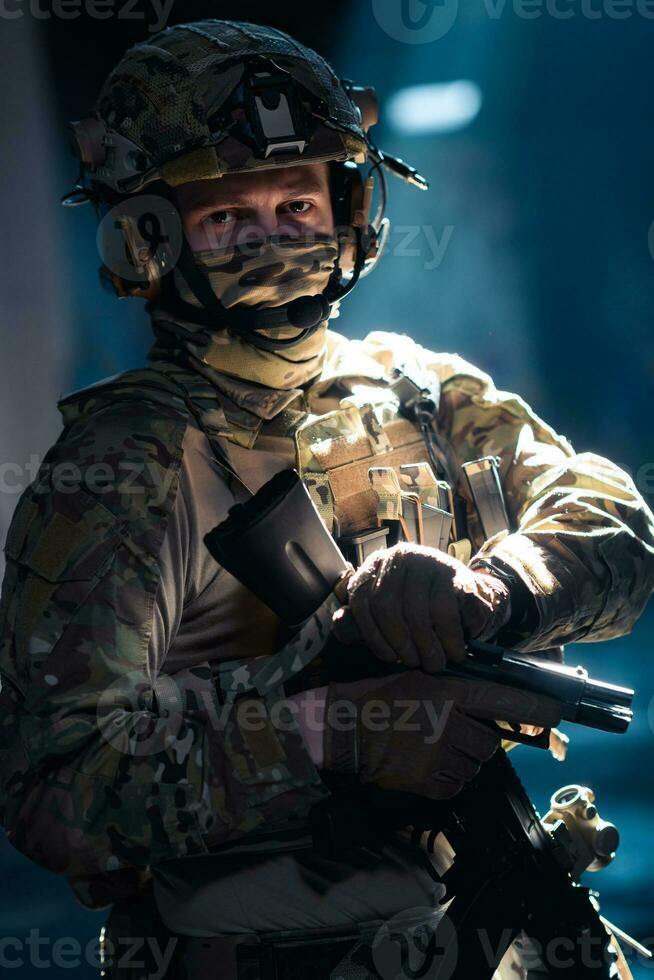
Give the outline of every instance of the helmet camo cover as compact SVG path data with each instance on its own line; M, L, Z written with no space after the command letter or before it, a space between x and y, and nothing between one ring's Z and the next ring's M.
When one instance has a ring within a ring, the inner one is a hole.
M160 177L173 186L192 180L214 177L224 173L329 160L366 160L367 148L360 112L327 62L314 51L276 29L259 25L216 20L173 26L129 49L103 85L93 113L111 130L104 140L106 159L89 170L93 181L130 192ZM308 128L304 145L266 155L258 151L245 111L235 96L248 71L258 79L277 68L276 79L288 79Z

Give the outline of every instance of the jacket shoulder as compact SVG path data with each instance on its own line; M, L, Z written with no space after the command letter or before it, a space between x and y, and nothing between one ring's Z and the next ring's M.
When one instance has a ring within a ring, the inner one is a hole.
M351 340L330 331L330 345L327 352L332 362L336 362L343 373L354 373L367 362L369 375L373 375L376 369L387 376L394 368L401 367L409 374L426 370L432 371L437 377L442 387L449 385L469 389L471 394L494 391L493 381L488 374L456 353L433 351L423 346L407 335L388 331L372 331L362 340Z
M166 391L144 395L143 382L156 372L134 372L79 391L61 401L65 430L44 458L32 483L22 494L14 513L5 544L7 565L0 606L0 666L7 671L15 638L38 634L52 646L81 601L121 555L114 587L137 597L154 588L159 551L177 494L188 414L165 398Z
M59 550L69 551L65 527L70 533L70 541L82 534L88 538L108 524L120 524L128 536L137 537L145 526L165 521L174 503L182 457L182 443L190 418L182 400L175 392L157 383L156 372L144 370L118 376L73 393L59 402L65 429L45 456L33 481L20 498L8 535L6 550L10 557L22 553L27 533L31 539L53 527L61 532ZM72 533L73 523L78 533Z
M66 430L87 419L94 418L97 424L100 415L109 409L114 408L118 416L122 411L133 412L138 419L145 420L158 414L188 416L183 394L179 387L165 375L151 368L143 368L122 373L99 381L69 394L59 400L58 405Z

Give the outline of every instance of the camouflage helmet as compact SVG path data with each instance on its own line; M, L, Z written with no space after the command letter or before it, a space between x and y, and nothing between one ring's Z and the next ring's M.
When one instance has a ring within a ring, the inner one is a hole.
M322 56L278 30L266 26L219 20L209 20L171 27L129 49L104 83L91 117L72 124L73 146L97 195L106 190L119 194L135 193L153 181L162 179L170 186L233 172L325 161L365 163L370 151L365 130L377 120L373 89L355 89L349 82L341 82Z

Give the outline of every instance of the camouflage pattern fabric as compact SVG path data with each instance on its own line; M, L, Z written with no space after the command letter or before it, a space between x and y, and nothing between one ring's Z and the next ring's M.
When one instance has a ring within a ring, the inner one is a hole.
M256 661L226 662L219 667L220 685L226 699L234 700L241 694L255 690L262 695L270 694L313 662L323 649L330 633L333 614L342 606L341 600L334 594L330 594L296 634L272 657L260 658Z
M321 415L309 414L304 422L294 428L297 451L297 468L306 485L311 488L320 486L325 500L318 508L329 529L340 535L364 532L376 526L380 520L402 520L402 495L398 475L402 464L428 456L425 442L417 426L401 415L398 398L386 388L372 389L357 382L353 384L354 392L340 399L338 408ZM386 483L371 480L369 472L384 471ZM308 390L308 402L312 406L312 389ZM350 386L343 378L338 387ZM331 513L333 524L328 523Z
M630 632L654 589L654 517L629 475L608 460L591 453L578 454L517 395L497 390L489 376L455 354L439 354L425 349L404 335L373 331L364 341L349 341L331 329L327 335L327 355L321 373L305 394L309 411L306 424L295 428L299 468L328 527L334 510L329 481L315 456L330 438L352 441L366 431L357 404L376 402L388 424L395 406L383 380L399 365L411 376L433 371L442 389L437 428L458 465L486 456L498 456L509 516L517 532L485 542L466 481L460 478L456 488L466 501L469 540L466 560L492 560L515 569L533 594L541 617L538 629L528 637L516 637L517 649L538 651L568 642L610 639ZM357 400L346 394L340 411L320 417L311 415L312 404L336 385L347 392L376 388L378 396ZM251 412L258 394L253 388Z
M370 446L359 408L346 402L339 409L320 416L309 414L302 425L295 430L295 437L299 472L302 477L305 473L322 472L325 455L333 456L335 447L341 447L343 457L347 458L350 449L359 444L367 446L370 451ZM336 463L341 461L339 456Z
M191 410L216 434L234 430L221 390L199 373L158 361L158 369L132 372L62 402L66 428L18 505L6 545L7 563L0 618L0 813L12 843L36 862L67 875L86 904L98 906L146 880L148 865L179 856L198 854L248 834L301 822L325 790L294 730L273 730L266 720L275 707L276 692L266 701L261 732L246 731L237 716L222 717L211 664L204 663L166 678L147 676L144 667L158 576L157 558L177 489L183 436ZM389 401L385 378L395 365L414 363L436 373L442 389L437 426L459 462L497 455L514 530L483 543L469 500L470 534L479 557L513 568L532 592L540 615L535 631L520 639L521 648L538 650L568 641L609 639L631 631L654 586L654 518L628 475L596 454L578 454L517 396L496 390L490 378L455 355L432 353L399 334L373 333L364 341L352 342L331 333L321 376L305 391L277 393L223 377L240 434L285 411L297 395L309 413L334 390L347 397L359 386L381 390L365 403L381 405ZM353 403L336 414L350 429L342 437L368 438L360 410ZM311 460L320 457L320 445L297 444ZM291 438L303 431L292 412ZM384 431L392 437L394 422L388 417ZM327 493L325 484L317 483L313 492Z
M94 111L129 149L129 167L121 165L125 152L108 157L103 166L89 172L92 179L132 192L161 177L172 187L192 180L213 178L225 173L335 159L365 161L367 150L358 112L330 67L320 55L281 32L267 26L218 20L209 20L171 27L128 50L102 87ZM328 126L315 124L301 158L291 151L267 156L254 152L252 132L248 128L237 99L231 99L243 79L245 59L270 59L283 71L288 72L302 87L307 118L320 103L329 120Z
M139 370L62 402L67 428L42 465L35 482L21 498L8 536L0 624L0 817L12 844L36 862L68 876L82 902L95 907L144 880L143 868L168 858L200 854L264 826L267 832L305 817L313 802L327 795L299 737L291 728L279 730L266 721L278 696L269 695L262 717L263 730L250 731L236 709L226 714L217 699L215 679L208 663L166 678L149 677L145 668L158 574L157 558L176 493L182 442L188 418L180 388L155 372ZM189 386L200 414L211 417L201 385ZM214 395L213 413L219 421L219 406Z
M308 472L303 475L303 481L320 516L329 531L333 531L335 518L334 507L334 501L328 474L324 472Z
M300 389L278 390L252 384L216 371L193 358L180 346L173 352L160 344L155 344L151 350L149 360L155 370L186 390L194 406L202 408L202 427L217 438L221 438L247 449L252 449L259 438L265 423L290 415L298 422L304 419L306 412L292 412L288 407L304 395ZM184 367L169 358L174 357L185 363ZM283 432L287 431L288 422L284 427Z
M629 633L642 612L654 588L654 517L629 475L607 459L593 453L578 453L517 395L497 390L489 376L456 355L429 352L406 336L375 331L358 345L359 351L386 368L415 359L438 376L442 388L437 427L461 463L487 456L499 456L501 479L514 532L484 541L464 479L457 486L468 505L468 533L474 545L471 567L481 558L512 568L527 585L538 607L539 624L530 636L516 637L516 649L536 651L570 642L607 640Z
M378 497L377 515L378 521L398 521L402 516L402 492L398 475L392 467L371 467L368 472L371 485Z
M437 480L429 463L423 462L411 464L404 464L400 470L399 478L403 491L413 494L423 503L435 507L441 507L441 499Z
M196 263L224 307L228 309L236 305L257 308L269 308L285 305L297 297L322 293L335 270L339 252L337 240L329 235L289 238L271 237L261 242L203 251L194 253ZM227 329L210 330L176 318L164 309L153 313L157 329L174 335L180 345L197 361L231 377L244 379L277 391L297 388L320 373L325 355L326 319L316 331L288 350L270 351L255 347ZM194 306L200 305L177 268L174 272L177 291L181 299ZM279 340L300 335L298 329L290 327L263 329L262 334Z

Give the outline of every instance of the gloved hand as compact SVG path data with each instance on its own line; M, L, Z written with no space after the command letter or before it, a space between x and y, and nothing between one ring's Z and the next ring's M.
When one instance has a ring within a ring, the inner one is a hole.
M411 668L419 668L430 673L442 672L448 661L459 662L465 657L465 643L473 638L487 639L496 635L510 616L510 599L508 587L503 581L489 573L471 570L462 562L438 550L414 544L403 543L374 553L359 567L348 583L349 604L334 615L333 632L342 643L363 643L380 659L387 662L401 661Z
M324 768L357 775L360 782L386 789L415 793L431 799L449 799L477 774L482 763L488 760L500 745L501 737L479 719L501 719L516 724L533 724L551 728L560 721L560 707L555 701L495 684L427 674L411 670L389 677L330 684L327 691L323 738Z

